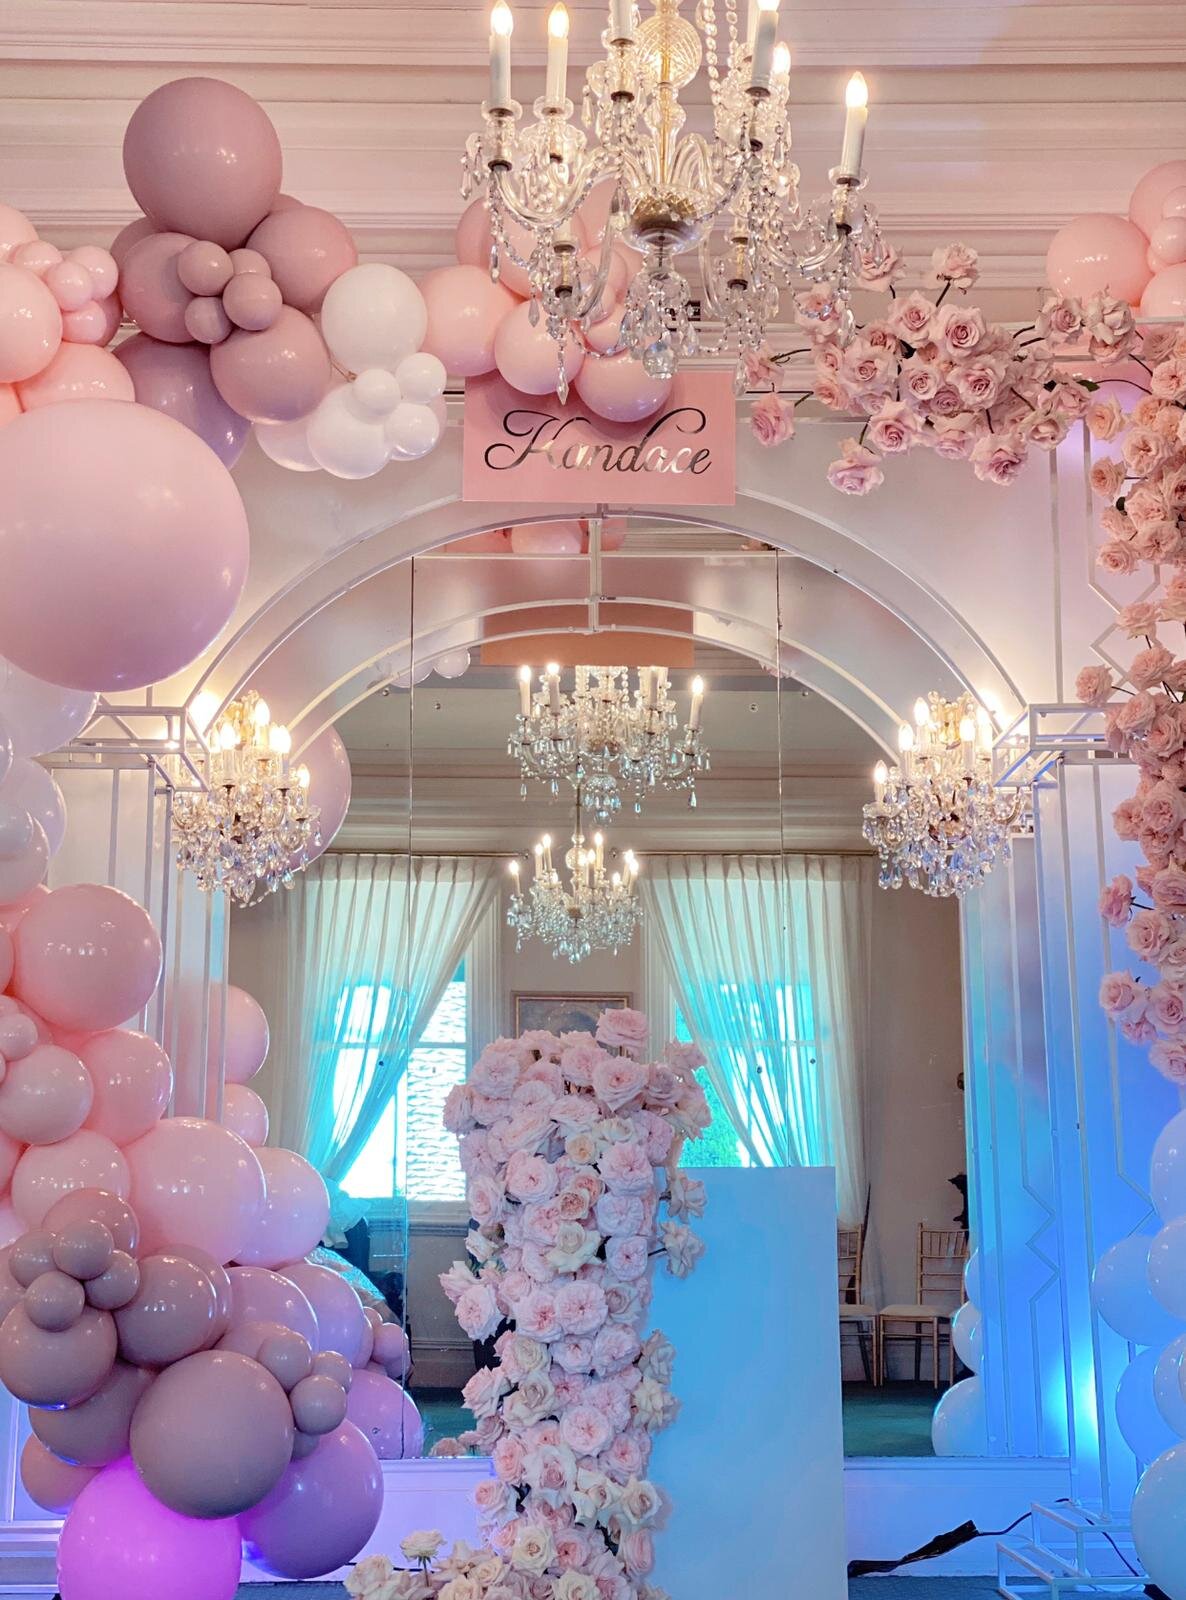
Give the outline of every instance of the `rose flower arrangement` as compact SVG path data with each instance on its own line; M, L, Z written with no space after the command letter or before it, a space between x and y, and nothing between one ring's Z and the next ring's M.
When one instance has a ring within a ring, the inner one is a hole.
M644 1336L654 1259L684 1278L704 1250L687 1221L704 1213L704 1187L677 1168L680 1146L709 1126L707 1100L693 1073L704 1059L693 1045L671 1043L657 1062L642 1061L649 1027L641 1013L627 1009L602 1013L595 1036L534 1031L489 1045L445 1104L444 1124L458 1136L473 1221L466 1245L471 1263L456 1262L440 1280L465 1334L476 1341L494 1338L495 1365L478 1369L463 1393L476 1424L461 1443L490 1455L495 1473L474 1491L486 1547L459 1545L434 1565L433 1534L412 1536L403 1553L419 1566L397 1571L384 1556L359 1564L346 1585L360 1600L667 1600L646 1578L653 1565L652 1533L664 1514L663 1496L647 1475L653 1433L673 1420L679 1406L669 1389L675 1350L658 1330Z
M1075 688L1080 702L1104 709L1107 746L1135 761L1139 774L1135 794L1116 807L1112 818L1119 838L1137 843L1144 859L1133 876L1119 875L1101 893L1100 912L1112 926L1127 928L1127 942L1135 957L1157 971L1151 984L1129 970L1106 974L1099 993L1102 1006L1130 1041L1148 1045L1151 1063L1170 1080L1186 1084L1186 655L1178 641L1186 622L1186 329L1159 327L1127 332L1121 348L1144 374L1141 398L1126 412L1114 398L1095 400L1085 417L1089 430L1101 441L1117 443L1119 454L1095 460L1090 474L1093 491L1104 503L1100 521L1105 535L1096 561L1108 573L1127 575L1147 566L1153 592L1120 610L1117 623L1137 647L1121 685L1107 666L1094 664L1080 671Z
M862 326L849 325L828 288L820 287L796 295L796 321L809 343L786 353L750 357L747 375L749 388L765 390L753 407L750 426L761 443L773 446L793 436L796 406L813 397L831 410L864 418L860 433L841 442L841 456L828 467L829 482L842 493L862 495L884 482L883 461L922 446L949 460L969 460L977 477L1003 486L1013 482L1032 448L1053 450L1089 407L1096 384L1060 372L1053 356L1069 345L1098 363L1123 355L1134 330L1128 304L1103 294L1086 303L1050 296L1034 324L1014 331L988 321L979 309L949 298L953 290L967 292L979 278L976 252L958 243L935 251L930 276L938 291L934 298L917 291L900 296L893 285L902 267L893 251L876 277L861 286L889 294L890 303L882 316ZM780 391L780 367L794 357L812 358L813 386L785 394Z

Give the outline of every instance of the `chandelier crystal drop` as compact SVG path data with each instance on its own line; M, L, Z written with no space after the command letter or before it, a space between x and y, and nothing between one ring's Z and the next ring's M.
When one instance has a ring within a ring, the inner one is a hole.
M572 692L562 691L559 665L547 665L533 690L533 670L525 665L519 672L520 709L508 742L508 753L520 764L521 795L526 798L529 780L544 781L555 795L565 781L580 793L582 804L603 824L621 809L623 795L630 795L637 814L647 793L657 788L688 793L690 807L696 807L696 774L709 771L709 758L700 733L705 684L698 676L692 681L689 715L682 728L665 667L640 668L632 691L628 667L576 667Z
M848 83L843 147L828 191L803 210L789 118L791 59L787 45L777 42L778 0L748 0L748 18L739 17L739 0L698 0L694 21L681 14L685 0L650 0L651 14L640 21L633 0L612 0L602 59L588 69L579 127L566 90L568 14L557 4L549 17L547 82L529 124L511 93L510 50L514 19L505 0L491 11L489 96L482 108L483 128L466 142L463 196L485 191L492 233L491 272L496 279L505 260L527 271L535 308L557 345L558 395L566 399L563 343L621 310L620 332L607 354L628 350L655 379L671 376L685 357L731 351L736 355L738 388L744 387L745 355L761 350L786 288L816 289L813 312L847 339L854 329L849 296L858 279L884 271L892 259L873 209L862 200L867 88L859 72ZM573 218L601 182L613 185L607 225L597 254L582 256ZM711 133L689 131L680 96L703 70L707 79ZM620 242L642 255L621 304L608 289ZM701 285L695 291L678 264L692 250L698 253ZM701 338L696 299L722 327L712 341Z
M205 792L176 795L172 823L177 842L177 865L193 872L201 888L207 892L224 891L243 904L291 883L294 874L306 865L309 850L319 842L319 808L309 804L309 771L303 766L290 770L291 737L286 727L272 723L268 705L253 690L231 704L209 733Z
M564 858L564 874L553 864L551 836L545 834L534 848L534 875L529 888L522 887L520 863L515 859L508 864L514 885L507 916L508 925L516 931L518 949L531 937L551 946L553 955L577 963L598 949L615 953L630 944L643 915L635 891L640 864L632 851L624 851L622 871L607 872L603 834L597 832L588 847L579 824Z
M874 800L863 808L863 837L879 851L881 887L898 888L904 882L935 897L961 896L977 886L999 860L1008 859L1010 834L1020 821L1024 802L1023 790L1006 791L994 786L992 766L993 724L986 710L968 693L951 703L934 692L916 703L914 726L903 722L899 736L899 764L889 768L880 761L874 771Z

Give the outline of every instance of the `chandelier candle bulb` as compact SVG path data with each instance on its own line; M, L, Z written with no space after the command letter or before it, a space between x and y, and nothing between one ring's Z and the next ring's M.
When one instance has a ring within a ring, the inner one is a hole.
M530 717L531 705L531 692L532 672L530 666L522 666L519 671L518 677L520 697L520 715L525 718Z
M845 92L846 116L843 143L839 171L840 177L854 180L860 178L868 111L868 93L866 81L860 72L855 72L849 80Z
M889 775L887 766L884 761L879 761L875 766L873 774L875 805L879 806L883 803Z
M562 3L556 3L549 14L548 23L548 45L546 87L545 96L548 106L556 108L563 107L567 98L566 86L568 62L568 43L570 27L567 9Z
M758 10L750 77L750 90L768 91L771 79L778 19L778 0L758 0Z
M497 0L490 14L490 104L492 108L507 109L511 103L510 55L510 41L513 30L513 15L505 0Z
M634 0L611 0L610 15L610 43L632 42L635 36L634 21Z
M704 681L698 676L692 681L692 699L688 727L691 732L697 732L700 726L704 693Z
M789 84L791 65L791 53L788 45L780 41L775 47L772 66L772 80L778 85L784 87Z
M558 716L561 710L561 703L559 666L553 663L548 665L546 672L546 679L549 697L549 706L552 714Z

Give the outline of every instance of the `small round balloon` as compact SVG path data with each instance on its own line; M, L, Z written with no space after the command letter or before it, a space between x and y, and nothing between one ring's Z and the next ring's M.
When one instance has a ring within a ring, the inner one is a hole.
M1048 281L1060 294L1085 298L1100 294L1108 294L1137 305L1151 274L1146 261L1147 241L1140 229L1127 218L1102 213L1079 216L1059 229L1048 247L1046 267Z
M956 1383L943 1394L932 1418L932 1443L936 1456L983 1456L988 1454L988 1440L987 1421L982 1381L979 1377L972 1377Z
M208 1044L208 1070L217 1075L221 1057L225 1054L225 1080L227 1084L245 1085L260 1071L267 1056L270 1040L267 1018L261 1006L248 992L236 985L228 985L224 991L215 991L211 993Z
M43 1509L57 1515L64 1515L99 1469L68 1462L55 1455L33 1434L26 1439L20 1458L20 1473L22 1485L31 1500Z
M133 1298L115 1313L121 1355L126 1362L145 1367L162 1368L198 1352L219 1336L217 1293L208 1275L191 1260L166 1252L141 1258L139 1286Z

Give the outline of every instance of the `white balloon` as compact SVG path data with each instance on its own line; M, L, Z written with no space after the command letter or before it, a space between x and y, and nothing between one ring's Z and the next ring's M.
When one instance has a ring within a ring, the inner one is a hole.
M1092 1299L1098 1313L1113 1330L1135 1344L1162 1347L1183 1330L1180 1322L1171 1317L1159 1297L1155 1299L1151 1288L1150 1261L1150 1239L1139 1235L1130 1235L1112 1245L1097 1261L1092 1280Z
M28 757L18 757L14 761L8 775L0 784L0 807L6 804L24 809L40 822L45 831L51 855L56 854L64 838L66 819L64 795L49 771Z
M1175 1600L1186 1594L1186 1445L1180 1444L1167 1450L1148 1466L1138 1484L1131 1508L1131 1530L1136 1551L1149 1578Z
M422 295L412 279L397 268L381 263L366 263L350 269L337 278L325 296L320 316L321 332L337 364L345 370L356 374L375 366L395 372L403 358L419 350L427 329L427 310Z
M388 417L384 426L391 451L403 459L419 459L429 454L439 441L441 430L439 421L429 405L402 401Z
M1175 1318L1186 1318L1186 1216L1167 1224L1150 1243L1147 1271L1148 1284L1157 1302ZM1176 1329L1162 1340L1149 1339L1136 1341L1143 1343L1165 1343L1181 1329Z
M447 382L447 370L439 358L429 352L418 352L405 358L398 367L396 374L404 398L414 403L427 404L442 396Z
M10 734L4 719L0 716L0 783L2 783L8 773L15 758ZM6 669L6 663L0 660L0 668Z
M980 1310L969 1301L958 1308L952 1319L950 1333L951 1343L958 1357L972 1372L979 1372L982 1360L982 1316Z
M34 838L34 820L27 808L17 804L14 799L5 800L0 797L0 860L15 859L23 855L31 848Z
M1186 1438L1186 1367L1182 1364L1186 1353L1186 1332L1176 1338L1158 1354L1154 1374L1154 1397L1159 1410L1165 1421L1179 1438Z
M393 411L403 397L401 386L395 375L383 368L368 368L355 378L351 387L351 396L360 412L368 417L384 418Z
M294 471L310 472L320 470L319 465L309 450L307 438L307 418L303 417L291 422L255 424L255 436L263 453L278 465Z
M1123 1372L1116 1389L1115 1404L1116 1419L1123 1437L1140 1463L1148 1463L1177 1442L1178 1437L1163 1416L1156 1402L1154 1386L1156 1368L1160 1352L1150 1349L1139 1353Z
M67 743L87 725L94 713L98 698L94 693L63 688L33 677L11 663L5 663L8 672L0 686L0 714L8 729L14 756L35 756L55 751Z
M23 813L31 825L31 835L27 844L17 852L7 854L0 848L0 906L10 905L25 898L43 879L48 867L50 855L46 833L39 822ZM4 829L3 813L0 811L0 832ZM7 812L16 808L3 808Z
M988 1430L982 1381L978 1376L956 1382L940 1399L932 1418L932 1443L936 1456L983 1456L988 1454Z
M976 1248L971 1251L966 1262L964 1272L964 1289L967 1300L978 1306L983 1306L983 1287L982 1283L983 1265L980 1249Z
M458 649L437 657L434 663L434 669L439 676L446 679L458 679L467 671L470 664L470 652L465 649Z
M383 423L363 418L350 395L350 385L342 385L332 391L323 399L307 421L307 437L311 454L326 471L341 478L358 479L369 477L381 470L390 456Z
M1150 1179L1150 1194L1159 1216L1167 1223L1186 1215L1186 1111L1179 1111L1163 1128L1155 1144L1151 1160Z

